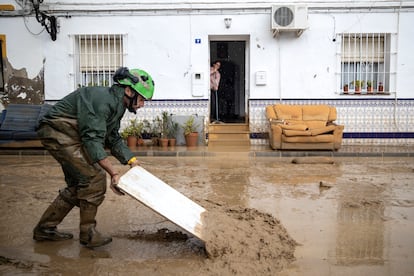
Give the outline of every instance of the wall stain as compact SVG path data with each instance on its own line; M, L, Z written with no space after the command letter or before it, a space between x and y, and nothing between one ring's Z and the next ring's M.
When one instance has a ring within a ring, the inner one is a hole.
M18 69L14 69L12 65L9 62L7 58L3 58L4 70L4 79L5 83L4 88L4 92L0 92L0 102L5 108L9 104L43 104L45 99L44 86L44 72L43 67L37 76L32 79L28 78L26 68Z

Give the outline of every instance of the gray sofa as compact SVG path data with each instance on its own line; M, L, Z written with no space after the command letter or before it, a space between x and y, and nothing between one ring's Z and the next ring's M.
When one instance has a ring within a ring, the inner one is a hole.
M19 104L9 104L6 109L3 110L0 117L0 148L14 148L43 147L37 136L36 130L39 120L49 109L52 105L45 104L41 105Z

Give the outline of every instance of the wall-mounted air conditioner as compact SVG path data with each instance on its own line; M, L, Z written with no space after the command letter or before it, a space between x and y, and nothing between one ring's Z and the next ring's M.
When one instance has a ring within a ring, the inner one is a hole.
M308 28L308 11L307 6L299 5L273 5L271 13L271 22L273 34L275 36L281 32L290 31L294 31L299 37L304 30Z

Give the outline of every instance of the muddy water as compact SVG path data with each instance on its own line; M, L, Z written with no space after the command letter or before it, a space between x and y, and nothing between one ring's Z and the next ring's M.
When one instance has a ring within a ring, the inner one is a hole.
M223 154L216 157L161 158L149 157L140 158L144 167L207 209L206 231L210 234L203 243L128 196L118 197L109 190L105 201L98 212L98 230L113 235L114 241L107 246L92 251L80 246L78 239L79 209L73 209L58 228L75 233L74 240L59 242L35 242L31 239L32 229L64 183L60 169L55 161L48 156L0 156L0 275L28 274L91 275L311 275L414 275L414 241L414 159L352 158L334 158L335 164L293 164L291 158L248 158L246 154ZM118 166L119 170L126 171L126 167Z

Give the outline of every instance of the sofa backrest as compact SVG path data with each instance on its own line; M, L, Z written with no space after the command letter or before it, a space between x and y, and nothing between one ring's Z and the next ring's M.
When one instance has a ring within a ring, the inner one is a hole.
M266 106L266 115L268 119L283 120L292 122L301 121L318 121L331 122L337 120L337 115L336 108L332 106L326 105L298 105L278 104Z

